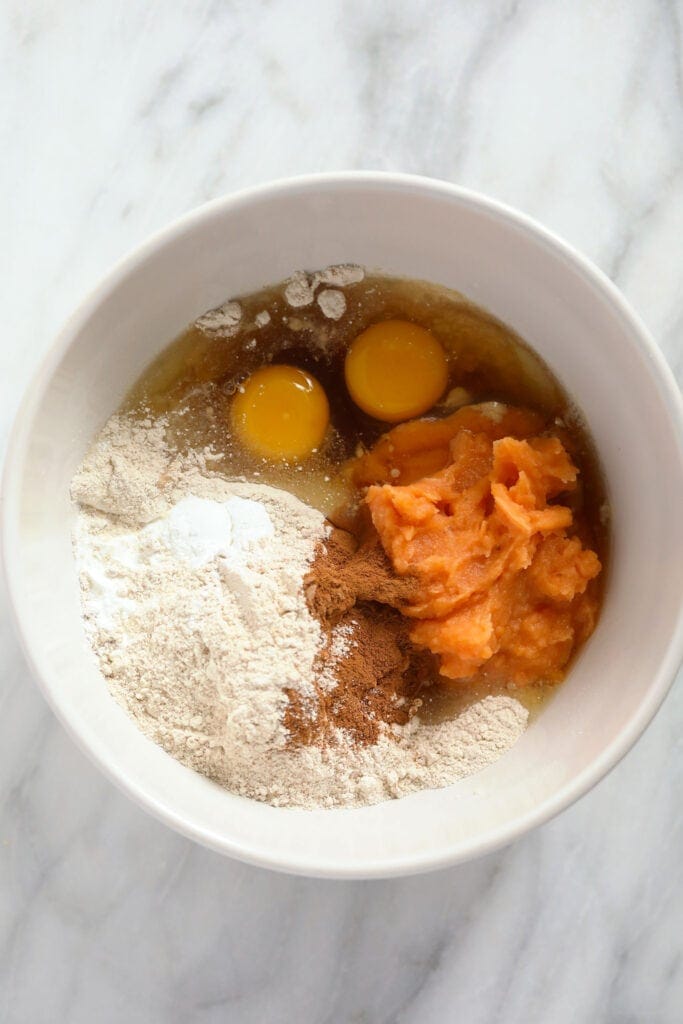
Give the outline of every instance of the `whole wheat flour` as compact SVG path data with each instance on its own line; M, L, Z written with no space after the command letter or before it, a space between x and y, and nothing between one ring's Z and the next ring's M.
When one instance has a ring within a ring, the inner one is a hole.
M167 446L164 422L115 416L106 425L73 481L72 494L78 507L75 542L87 634L112 693L147 735L183 763L239 794L283 806L318 807L367 804L426 788L447 785L492 763L521 736L528 715L520 703L510 696L487 696L446 721L421 722L418 714L405 725L382 728L377 744L360 747L340 728L326 747L293 745L284 723L288 691L296 691L302 701L314 698L313 671L323 640L319 623L308 610L302 587L317 547L329 529L322 515L287 493L260 484L226 480L211 471L213 455L208 449L180 455Z

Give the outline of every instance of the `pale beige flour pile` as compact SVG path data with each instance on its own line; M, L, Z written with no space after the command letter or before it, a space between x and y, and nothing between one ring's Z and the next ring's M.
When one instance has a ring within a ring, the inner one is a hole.
M79 507L74 546L81 576L84 616L89 639L112 692L145 733L176 758L234 792L278 805L307 807L369 804L424 788L444 786L493 762L519 738L526 724L526 710L510 696L486 697L450 720L428 725L414 717L408 726L387 731L375 746L357 748L339 731L335 744L325 749L290 745L282 720L288 688L310 696L313 665L322 641L319 625L307 610L301 583L327 527L322 515L287 493L254 483L228 481L211 472L210 451L176 455L166 444L164 423L117 416L108 422L73 482L72 494ZM210 512L238 499L257 502L273 529L239 554L227 548L204 560L180 558L167 541L173 531L163 527L190 496L203 501Z

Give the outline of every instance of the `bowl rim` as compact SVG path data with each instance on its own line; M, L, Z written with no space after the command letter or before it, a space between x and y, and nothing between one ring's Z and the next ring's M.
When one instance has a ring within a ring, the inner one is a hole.
M649 366L676 438L680 465L683 473L683 401L671 369L647 328L612 281L600 269L567 242L529 216L481 193L436 178L402 173L361 170L310 174L273 180L233 192L192 209L148 237L119 259L77 306L35 368L15 416L6 447L0 499L0 553L7 587L10 615L31 673L50 707L75 743L117 788L159 820L180 833L216 851L252 865L310 877L348 879L396 877L441 869L496 851L564 810L595 786L620 761L642 735L666 697L683 656L683 587L676 626L660 659L659 667L633 716L607 748L570 782L521 817L462 841L419 855L402 855L373 860L366 864L310 858L303 854L294 858L270 853L267 848L232 840L192 823L146 792L134 777L102 755L59 705L58 690L38 668L25 625L30 610L21 599L19 548L19 509L22 473L33 420L54 371L88 318L110 292L155 252L177 236L220 213L258 202L262 198L320 190L376 188L401 192L420 192L446 201L452 200L511 224L556 253L609 301L614 312L630 328L632 339Z

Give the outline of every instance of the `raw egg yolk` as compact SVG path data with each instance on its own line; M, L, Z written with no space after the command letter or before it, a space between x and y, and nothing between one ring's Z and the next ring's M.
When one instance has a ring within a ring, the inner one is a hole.
M256 454L271 460L300 460L311 454L322 443L329 421L329 407L325 391L315 378L303 370L287 365L273 365L256 370L242 385L231 406L232 424L235 432L246 447Z
M366 413L384 422L396 422L419 416L433 406L442 395L447 385L448 371L446 357L442 346L429 331L413 323L399 320L390 320L373 325L358 335L349 348L345 362L345 379L350 394L354 402Z

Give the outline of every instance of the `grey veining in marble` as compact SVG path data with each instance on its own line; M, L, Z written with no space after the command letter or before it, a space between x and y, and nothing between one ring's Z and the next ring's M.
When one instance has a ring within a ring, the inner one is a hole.
M682 3L675 0L528 0L412 2L405 0L240 0L4 1L0 15L2 281L3 311L0 436L4 439L23 385L62 320L114 259L171 218L213 196L267 178L324 169L381 168L433 174L486 191L535 215L581 248L612 276L643 315L680 379L683 374L681 246L683 236ZM675 689L646 735L609 778L566 814L502 852L463 867L425 877L374 883L337 883L286 878L239 865L194 846L150 819L108 784L67 739L38 694L7 623L3 593L0 623L0 1020L9 1024L169 1024L235 1022L546 1024L676 1024L683 1019L683 689Z

